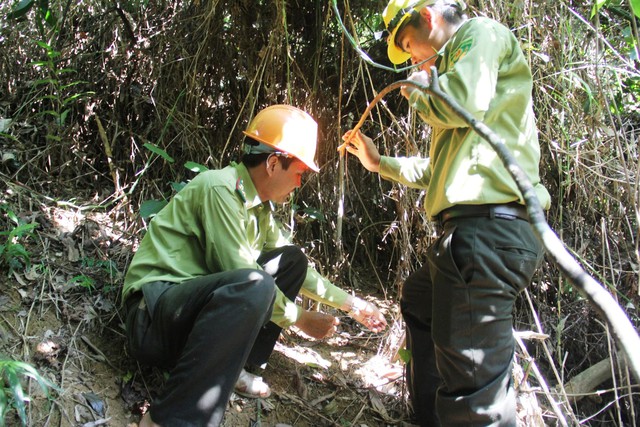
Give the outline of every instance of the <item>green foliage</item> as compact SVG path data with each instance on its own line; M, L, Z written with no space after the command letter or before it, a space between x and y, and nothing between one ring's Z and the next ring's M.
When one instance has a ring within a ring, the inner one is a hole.
M140 206L139 212L141 217L145 220L151 218L157 214L157 213L169 203L165 200L148 200L143 202Z
M187 182L171 182L171 187L174 191L176 194L182 190L187 184Z
M640 115L640 76L631 76L622 81L615 95L615 104L612 104L612 112L616 114L624 113L633 114L637 117Z
M25 15L30 11L33 6L35 2L34 0L22 0L17 4L7 16L8 19L16 19L21 17Z
M4 427L6 417L12 409L15 410L23 426L28 426L27 411L27 404L30 400L29 395L24 391L22 381L28 378L36 381L43 391L48 399L50 398L49 389L53 389L58 390L56 386L38 373L36 369L27 363L15 360L1 359L0 362L0 427Z
M402 348L398 350L398 353L401 360L406 364L411 360L411 351L405 348Z
M630 0L630 4L633 12L636 17L640 18L640 0Z
M168 204L168 200L147 200L142 202L139 209L140 214L143 219L148 220L154 216L163 208ZM154 155L156 155L170 163L174 163L176 161L166 151L154 144L150 143L146 143L142 145ZM188 169L198 171L203 167L206 171L206 167L193 162L187 162L184 166ZM176 194L187 184L183 183L171 182L170 184ZM147 162L147 167L150 163L150 158Z
M154 216L163 208L168 204L168 200L147 200L142 203L140 207L140 214L142 218L146 220L151 218ZM154 154L164 159L170 163L174 163L176 161L167 152L156 145L151 143L145 143L144 146L146 148ZM193 172L199 173L208 170L207 166L191 161L187 161L184 165L185 168ZM171 182L170 185L176 195L181 190L188 184L185 182Z
M38 26L41 27L42 23L46 23L50 28L55 28L57 24L57 19L52 10L50 9L48 0L40 0L37 2L34 0L20 0L7 15L7 19L17 19L25 17L29 12L35 8Z
M628 13L623 7L620 0L597 0L594 4L591 13L592 20L598 14L606 10L623 17L627 23L620 32L619 25L621 24L618 22L612 27L613 31L612 34L616 36L621 35L626 45L622 50L631 61L638 61L638 42L637 37L632 29L634 16L640 18L640 0L631 0L630 4L633 14Z
M130 13L135 13L139 10L143 10L147 8L149 3L149 0L129 0L121 3L121 7L126 11Z
M606 24L601 24L601 28L613 46L615 37L619 42L615 44L620 46L620 53L626 57L632 63L639 61L638 52L638 39L632 28L634 17L623 9L626 5L619 0L597 0L593 6L591 14L591 19L597 14L606 11L610 11L615 15L623 17L627 24L620 29L620 23L610 24L608 19ZM613 96L614 102L610 104L610 111L614 114L637 114L640 109L640 75L623 73L621 77L618 71L614 70L615 92ZM635 17L640 17L640 0L631 0L629 4ZM604 31L607 29L611 30L608 34Z
M116 277L119 271L116 263L112 260L103 260L86 257L82 259L82 266L88 268L99 268L103 270L111 277Z
M27 238L32 236L32 231L39 225L36 223L25 223L18 218L15 214L8 206L4 204L0 206L0 213L4 213L6 217L11 223L15 224L11 229L0 231L0 266L7 267L9 275L15 270L21 270L31 265L30 254L21 242Z
M593 18L600 10L605 4L610 3L610 0L596 0L593 5L591 13L591 18Z
M309 207L305 207L301 212L307 217L313 220L324 222L326 221L325 215L319 210L315 208Z
M191 161L186 161L184 167L193 172L199 173L202 172L206 171L209 169L205 166Z
M76 102L95 93L91 91L86 91L77 93L71 90L79 85L87 83L83 81L72 81L68 83L62 82L66 75L77 73L75 70L67 68L58 68L57 64L60 61L61 53L57 51L48 43L41 41L36 41L37 46L43 49L45 54L46 59L30 63L39 70L45 77L35 81L33 85L34 90L42 89L34 102L38 102L43 106L35 116L48 116L52 118L55 124L57 129L64 128L67 124L67 118L73 106ZM54 133L50 133L45 137L58 142L61 138Z
M292 204L291 209L296 212L298 221L303 221L307 221L305 222L314 221L325 222L326 218L323 212L320 210L312 207L306 206L303 208L296 204Z
M70 284L79 286L87 290L91 293L95 290L95 280L88 276L84 275L78 275L71 278L69 282Z
M75 87L88 83L81 80L71 80L68 76L77 72L73 69L62 67L63 60L61 52L54 48L54 43L58 34L59 19L51 8L48 0L22 0L15 5L11 11L7 14L7 18L18 21L27 17L30 11L35 10L33 22L38 29L39 39L32 40L36 46L41 49L44 59L34 61L29 63L35 68L40 77L31 82L31 90L33 94L26 108L37 112L35 117L51 118L55 126L47 132L45 139L56 142L61 141L60 130L66 127L69 115L73 107L79 100L95 94L91 91L77 91Z
M603 9L620 9L624 7L622 0L595 0L591 12L591 18L592 18ZM640 0L630 0L629 4L632 11L636 17L640 17Z
M175 161L167 152L156 145L151 143L145 143L144 146L146 148L153 153L159 156L170 163L174 163Z

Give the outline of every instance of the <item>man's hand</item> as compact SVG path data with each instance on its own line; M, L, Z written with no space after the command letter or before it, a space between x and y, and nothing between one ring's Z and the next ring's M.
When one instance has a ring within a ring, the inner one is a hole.
M353 130L349 130L343 135L342 139L345 141L349 140L349 143L345 147L349 153L355 155L366 169L372 172L379 172L380 168L380 159L381 157L378 150L371 139L358 131L354 135Z
M427 71L423 70L418 72L413 73L406 79L413 82L414 82L423 86L429 86L430 82L430 75ZM402 86L401 90L401 94L408 99L412 93L418 89L413 86Z
M295 324L295 325L306 334L314 338L319 339L331 336L336 332L339 319L330 315L318 312L305 311L303 311L301 316Z
M350 316L373 332L380 332L385 329L387 324L386 320L378 308L373 304L358 298L350 298L346 302L344 307L348 312Z

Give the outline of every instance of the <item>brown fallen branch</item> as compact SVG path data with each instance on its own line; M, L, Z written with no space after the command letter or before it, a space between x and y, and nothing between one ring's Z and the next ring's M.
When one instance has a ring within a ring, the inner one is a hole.
M501 138L488 127L465 110L451 97L439 88L436 69L432 67L429 87L409 80L403 80L395 82L385 87L372 101L353 130L358 131L376 103L392 90L405 86L410 86L436 97L444 102L476 132L492 146L516 183L524 198L531 224L550 258L556 264L563 274L587 299L600 316L604 318L611 328L612 334L626 357L626 361L636 380L640 382L640 337L626 314L611 295L602 285L586 272L567 250L562 242L546 221L545 215L531 182ZM337 148L342 154L349 140L347 140Z
M599 385L612 378L613 372L612 374L611 358L606 358L576 375L566 384L564 386L565 393L570 397L573 402L577 402L595 390Z

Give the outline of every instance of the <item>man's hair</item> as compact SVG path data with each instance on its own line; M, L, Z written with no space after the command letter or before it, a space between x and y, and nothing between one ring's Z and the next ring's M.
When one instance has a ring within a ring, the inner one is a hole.
M453 25L457 25L467 19L468 17L456 0L437 0L435 3L427 6L442 15L446 23ZM421 17L419 11L413 10L410 17L405 20L397 30L395 40L396 46L401 49L403 48L398 43L398 36L402 30L408 26L419 28Z
M248 168L252 168L266 162L270 155L276 155L281 163L284 170L288 169L295 159L294 157L276 153L270 153L246 154L242 156L241 162Z
M466 14L458 1L454 0L437 0L435 3L429 6L434 10L440 13L448 24L456 25L460 23L468 18Z

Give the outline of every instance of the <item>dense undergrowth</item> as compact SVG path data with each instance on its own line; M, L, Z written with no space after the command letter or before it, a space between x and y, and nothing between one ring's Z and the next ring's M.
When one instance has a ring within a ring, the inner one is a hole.
M238 158L243 128L257 110L272 103L290 103L309 111L320 123L319 174L312 175L281 214L322 272L349 288L383 295L390 303L396 302L403 279L418 265L435 231L421 210L422 193L385 182L336 152L342 133L354 125L377 92L407 73L395 73L364 60L349 42L351 37L373 62L388 67L385 44L375 37L386 0L336 3L350 37L346 37L329 1L281 2L247 0L179 1L4 1L0 6L0 174L4 186L0 195L0 262L2 274L38 276L52 293L91 292L95 315L117 323L117 318L104 305L118 306L120 280L150 213L202 168L218 168ZM640 81L637 20L628 2L600 1L597 12L589 2L495 1L469 1L470 14L492 16L512 28L529 58L534 75L534 97L543 155L542 177L554 200L547 221L586 270L610 290L636 326L639 322L639 189ZM515 329L548 334L545 341L527 341L518 359L540 391L540 404L559 411L549 410L549 423L601 425L632 425L638 409L638 380L631 378L604 322L552 263L546 263L517 307ZM375 107L364 128L386 154L426 154L429 132L396 92ZM0 411L19 411L27 397L19 392L20 375L0 367ZM603 380L576 398L561 391L575 376L609 357L610 363ZM32 363L25 350L0 338L1 359ZM62 251L75 267L63 274L51 274L51 251ZM84 256L82 247L63 246L67 234L87 236L92 255ZM380 353L393 358L401 343L391 335L381 343ZM42 231L54 225L63 248L52 248ZM89 219L93 213L111 224L107 235ZM60 220L71 215L81 226L66 230Z

